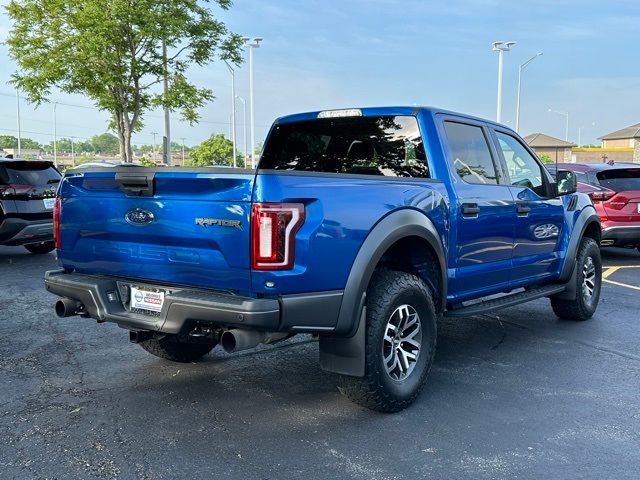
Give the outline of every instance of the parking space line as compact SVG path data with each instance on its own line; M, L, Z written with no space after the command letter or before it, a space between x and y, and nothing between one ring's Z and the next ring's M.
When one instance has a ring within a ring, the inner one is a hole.
M636 290L640 291L640 287L633 285L631 285L620 282L609 280L608 277L617 271L622 269L629 268L640 268L640 265L634 265L630 266L615 266L606 268L602 275L603 282Z

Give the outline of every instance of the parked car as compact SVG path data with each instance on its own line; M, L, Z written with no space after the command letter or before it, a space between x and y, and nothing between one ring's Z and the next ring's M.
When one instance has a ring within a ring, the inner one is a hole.
M38 160L28 160L0 158L0 245L13 246L22 245L30 252L36 254L50 253L55 248L53 240L53 210L55 199L55 195L61 176L51 162Z
M590 196L601 220L602 228L601 246L609 246L635 248L640 252L640 164L629 163L605 164L582 164L560 163L557 167L553 164L548 166L549 170L553 173L558 169L571 171L576 174L578 191L586 193Z
M575 320L589 320L598 305L601 283L600 222L588 196L575 192L575 174L560 171L558 185L526 144L513 130L489 121L432 108L392 107L325 111L293 115L277 119L268 136L257 171L226 168L148 168L132 166L67 172L60 186L55 211L55 236L61 270L46 272L46 289L62 297L55 307L59 317L78 315L115 323L129 330L130 339L158 357L187 363L201 357L219 344L230 353L307 332L318 334L321 368L341 375L341 391L357 403L379 411L397 411L409 405L421 391L435 355L437 318L477 315L547 296L557 316Z

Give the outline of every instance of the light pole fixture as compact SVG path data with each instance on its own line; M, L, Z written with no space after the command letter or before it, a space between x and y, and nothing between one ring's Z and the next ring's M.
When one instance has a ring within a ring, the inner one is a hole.
M17 121L17 157L20 158L21 154L21 127L20 104L20 100L19 91L16 87L16 99Z
M231 75L231 133L233 157L233 168L237 167L236 159L237 159L236 135L235 98L235 71L226 60L224 61Z
M565 116L566 123L565 130L565 141L568 141L569 133L569 112L565 112L553 110L554 109L550 108L547 110L552 113L555 113L560 115Z
M254 49L259 47L263 39L260 37L248 38L250 37L243 37L244 46L249 49L249 65L250 99L249 98L250 106L251 141L251 164L252 168L255 168L255 127L254 104L254 97L253 52Z
M242 102L243 108L243 151L244 166L246 169L247 157L247 129L246 106L246 102L244 98L239 96L237 94L235 98Z
M153 136L153 144L152 155L152 159L155 163L156 159L156 138L157 132L151 132L151 133Z
M53 132L54 137L53 142L54 164L57 168L57 113L56 115L57 102L53 102L53 115L54 119Z
M586 127L579 126L578 129L578 147L580 147L582 146L581 141L581 133L583 128L585 128ZM596 124L597 123L593 122L589 125L593 128Z
M502 96L503 56L504 52L509 52L512 46L516 45L516 41L497 41L492 43L492 50L498 52L498 80L497 103L497 108L496 121L501 123Z
M523 70L532 62L538 57L543 55L543 52L538 52L538 53L525 62L519 66L518 78L517 91L516 114L516 132L520 133L519 132L520 109L521 93L521 79Z

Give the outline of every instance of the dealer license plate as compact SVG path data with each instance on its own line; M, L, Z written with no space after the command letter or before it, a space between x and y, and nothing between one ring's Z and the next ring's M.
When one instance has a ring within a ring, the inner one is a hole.
M44 200L43 198L44 207L47 209L53 209L55 202L55 198L45 198Z
M140 309L155 312L161 312L164 301L165 291L152 291L131 286L130 307L133 309Z

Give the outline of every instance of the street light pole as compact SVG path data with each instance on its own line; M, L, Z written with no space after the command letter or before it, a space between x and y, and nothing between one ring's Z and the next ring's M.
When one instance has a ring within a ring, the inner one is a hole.
M72 136L70 137L71 143L71 154L72 166L75 166L75 161L74 142L74 137Z
M255 128L254 105L254 88L253 83L254 79L253 70L253 50L259 47L260 43L263 39L259 37L252 38L244 37L243 39L245 48L246 46L249 50L249 54L250 98L250 112L251 134L251 164L252 168L255 168Z
M165 151L163 156L164 164L171 165L171 146L170 123L170 113L169 108L165 106L164 111L164 122L165 138L163 147ZM164 99L166 103L168 92L168 71L167 48L166 43L164 40L162 44L163 58L163 65L164 77L163 81L164 87Z
M504 52L510 51L511 47L517 43L513 41L497 41L492 43L492 50L498 52L498 83L497 102L497 106L496 121L501 123L502 97L502 87L503 65L503 56Z
M539 56L543 55L543 53L539 52L524 63L519 66L518 78L517 91L516 118L516 132L520 133L519 132L520 109L521 91L521 83L522 71L532 62Z
M246 169L247 163L247 129L246 106L246 102L244 98L236 95L236 98L242 102L243 106L243 138L244 136L243 145L243 152L244 166Z
M236 135L236 128L235 105L235 71L225 59L225 63L231 75L231 132L233 151L233 168L237 167L237 158Z
M578 147L580 147L582 146L581 139L581 132L583 128L584 127L580 126L578 128ZM595 122L592 122L590 126L592 126L592 127L596 125Z
M185 156L185 137L181 137L182 143L182 163L181 161L182 166L184 166Z
M569 133L569 112L556 111L550 108L549 107L548 111L554 113L564 116L565 116L566 121L565 132L565 141L568 141Z
M16 89L17 123L17 157L19 158L21 155L21 129L20 106L20 100L19 91L17 87Z
M153 143L152 158L155 163L156 159L156 138L157 132L151 132L151 133L153 136Z
M54 124L54 133L53 131L54 137L53 145L54 155L54 164L57 168L57 116L56 112L57 102L54 102L53 106Z

